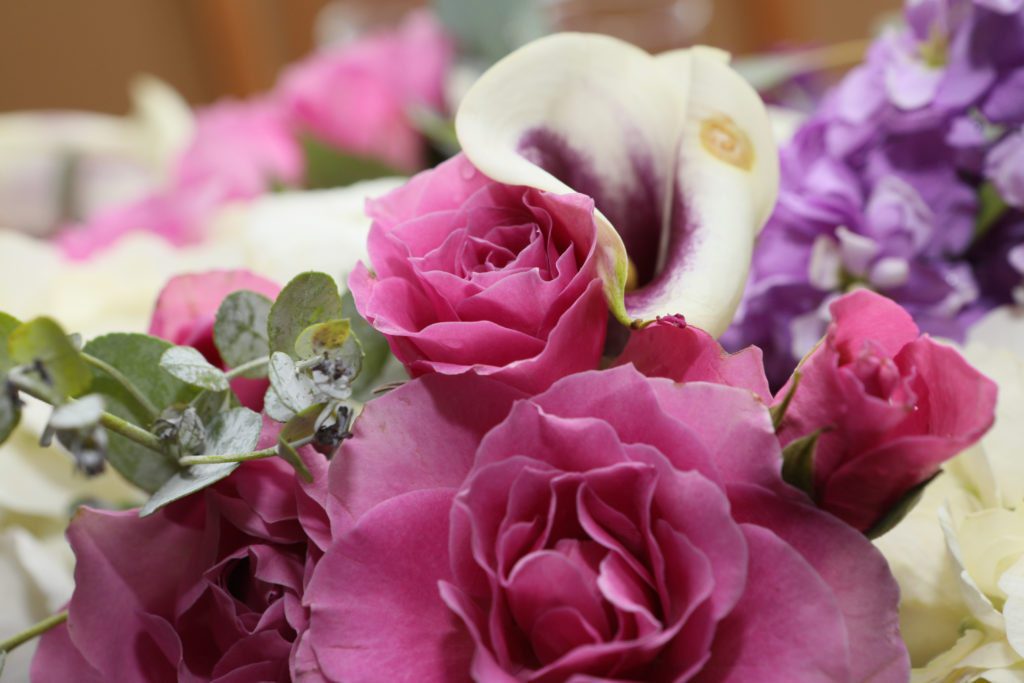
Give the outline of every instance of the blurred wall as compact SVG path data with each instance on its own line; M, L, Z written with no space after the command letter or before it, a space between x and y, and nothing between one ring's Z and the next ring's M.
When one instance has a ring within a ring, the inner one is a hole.
M268 88L283 65L300 57L312 48L314 19L329 0L0 0L0 111L48 108L76 108L120 113L128 109L127 82L139 72L152 73L170 82L193 103L206 103L226 94L245 95ZM564 28L611 31L656 51L676 46L685 34L664 20L687 2L710 2L710 22L696 39L742 54L777 46L835 42L867 37L883 13L899 10L900 0L647 0L546 0ZM364 27L391 20L419 0L335 0L335 17Z

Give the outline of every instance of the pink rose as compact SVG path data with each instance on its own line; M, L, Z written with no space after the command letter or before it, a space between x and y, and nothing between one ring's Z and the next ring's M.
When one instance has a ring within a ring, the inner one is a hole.
M358 311L388 339L394 353L414 376L430 373L456 374L470 371L491 376L527 391L541 391L561 376L596 367L603 349L608 313L597 269L597 248L592 199L580 194L559 195L529 188L508 186L488 180L460 154L380 199L369 202L367 211L373 220L367 249L374 273L359 264L349 280Z
M893 301L867 290L858 290L835 301L830 308L833 320L821 344L801 363L799 381L778 433L783 445L821 430L813 460L813 491L817 504L863 532L871 528L912 488L933 476L946 461L978 440L993 423L997 386L970 366L955 349L921 336L910 315ZM775 398L780 403L792 387L792 378Z
M162 338L174 344L195 347L212 364L226 368L214 343L213 330L216 314L224 298L235 291L250 290L274 300L281 289L277 284L245 270L232 270L178 276L170 280L159 295L150 325L149 334ZM265 379L251 379L240 377L231 381L232 388L244 406L260 411L269 382Z
M649 377L665 377L677 382L703 381L746 389L753 393L767 405L771 403L771 393L765 372L761 350L753 345L733 354L728 354L713 337L703 330L687 324L681 315L658 318L654 323L632 332L625 348L615 362L615 366L631 363L643 374Z
M766 407L747 390L706 383L645 378L630 367L571 375L532 399L483 377L422 377L366 406L353 435L330 465L328 506L335 541L316 569L305 598L312 612L308 640L324 679L349 683L386 681L424 683L605 680L840 683L845 682L902 683L909 676L907 655L897 632L897 589L883 558L861 534L813 506L779 479L780 451Z
M302 180L305 160L282 109L266 100L254 100L250 102L224 102L200 110L196 117L196 128L191 142L178 159L174 175L167 187L135 202L103 211L82 224L70 226L61 234L60 241L67 254L74 258L85 258L130 233L142 231L157 234L177 246L201 240L208 220L225 202L259 196L275 183L294 185Z
M312 666L304 639L309 616L302 604L305 584L330 537L324 508L326 461L308 447L301 451L306 464L318 475L317 484L304 485L285 462L275 459L245 463L227 479L141 519L136 511L80 510L67 534L76 557L75 588L66 625L44 635L33 663L32 678L38 681L118 682L185 681L286 681ZM267 429L260 447L275 443L277 429Z
M424 143L410 117L410 109L419 106L439 111L444 109L444 84L453 56L453 45L430 13L412 13L398 29L324 51L288 69L283 76L281 95L293 121L324 141L356 154L378 158L401 170L412 172L424 166Z

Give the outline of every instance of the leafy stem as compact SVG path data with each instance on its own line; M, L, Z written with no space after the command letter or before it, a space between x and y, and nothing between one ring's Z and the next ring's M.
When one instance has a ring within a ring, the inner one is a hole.
M142 408L146 414L147 421L153 422L159 415L159 410L121 371L104 361L83 351L80 356L90 365L107 375L121 386Z
M267 365L269 362L269 356L263 356L251 360L225 372L225 376L230 380L243 375L247 372L261 367Z
M66 610L49 617L31 626L27 629L1 642L0 643L0 653L10 652L26 642L27 642L58 626L66 621L68 617L68 613Z
M194 465L217 464L239 462L269 458L278 455L279 451L278 445L246 453L201 455L185 456L180 459L180 464L187 466ZM312 442L314 437L310 436L290 443L291 447L295 449L305 446Z

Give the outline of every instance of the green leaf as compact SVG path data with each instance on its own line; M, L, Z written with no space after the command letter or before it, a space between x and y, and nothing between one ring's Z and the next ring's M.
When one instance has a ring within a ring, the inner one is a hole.
M786 394L781 402L770 408L770 412L772 419L773 427L777 432L782 424L787 410L793 399L800 382L802 375L799 370L794 372Z
M162 355L159 363L161 367L175 377L190 385L213 391L225 391L229 389L229 383L223 371L209 363L197 349L187 346L175 346L170 348Z
M10 436L19 423L21 415L21 403L16 394L8 389L6 385L6 376L0 374L0 444L3 444Z
M319 401L319 393L309 378L299 372L293 359L284 352L276 352L271 355L269 376L271 385L266 394L264 410L269 417L279 422L285 422L315 403Z
M164 352L173 346L166 341L145 335L118 333L100 337L87 343L84 351L115 367L155 405L161 408L177 404L185 404L196 395L197 390L160 369L159 362ZM177 466L169 460L111 431L107 461L123 476L138 487L151 493L156 491L179 470ZM94 368L92 390L105 396L108 411L139 426L148 427L145 411L116 381Z
M920 501L928 485L941 475L941 471L911 489L877 522L865 533L869 539L876 539L891 530L910 513Z
M303 330L315 324L341 318L343 304L337 285L331 277L323 273L309 272L299 275L286 285L271 308L268 321L268 335L271 352L283 352L294 355L296 341Z
M401 176L406 174L371 157L365 157L347 153L310 135L305 135L300 138L305 158L305 185L307 189L323 189L347 186L359 181L386 177Z
M978 212L976 217L975 230L973 239L976 241L984 236L999 220L1007 211L1009 207L1003 199L994 184L990 182L985 182L980 187L978 193Z
M40 317L19 326L10 332L8 339L8 352L11 360L18 364L42 363L52 385L61 397L76 396L88 390L92 377L92 371L66 334L54 320L44 317Z
M219 415L208 425L205 454L233 454L253 451L258 443L262 427L262 419L259 414L241 406ZM238 467L239 462L190 466L171 477L147 502L140 511L140 516L147 516L164 506L209 486L225 478Z
M313 479L312 475L291 443L309 439L314 435L317 429L317 422L326 407L325 403L318 403L307 408L290 419L280 431L278 443L278 455L288 462L304 480L310 483Z
M812 500L816 500L814 485L814 457L818 441L823 431L819 429L812 433L791 442L783 448L782 456L783 460L782 471L782 477L789 484L804 491Z
M351 330L350 321L343 319L338 319L312 325L303 330L295 342L295 352L300 359L307 359L325 354L330 355L334 352L340 352L350 336Z
M269 355L270 351L269 341L267 336L268 320L272 304L271 300L257 293L243 290L231 294L224 299L217 313L214 328L214 336L215 344L225 364L229 367L238 367L246 363ZM266 367L261 367L245 373L241 376L253 378L266 377Z
M84 429L96 426L99 422L105 407L104 399L99 394L91 394L74 401L55 407L49 421L49 427L59 430L71 429L73 430Z
M364 402L371 398L372 390L379 382L389 360L392 356L386 338L369 324L359 313L355 306L353 295L349 291L343 298L343 317L349 320L353 334L358 340L363 352L362 369L352 384L353 394L357 399ZM400 365L397 380L404 374Z
M15 365L9 354L8 347L9 336L15 329L21 325L20 321L6 313L0 312L0 373L5 373Z
M444 24L457 37L461 53L467 54L489 63L499 59L518 47L553 30L542 3L534 0L433 0L434 11Z

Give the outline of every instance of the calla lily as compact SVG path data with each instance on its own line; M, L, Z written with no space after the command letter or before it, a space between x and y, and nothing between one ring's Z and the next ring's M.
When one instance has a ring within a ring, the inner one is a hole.
M593 197L602 253L602 274L611 310L625 324L641 325L663 315L683 314L688 322L717 335L726 330L743 293L755 238L770 214L778 189L778 154L765 108L757 94L728 64L727 54L703 46L654 56L612 37L586 34L556 34L528 44L490 68L467 93L456 116L457 136L467 157L482 172L496 181L558 193L577 192Z

